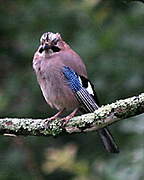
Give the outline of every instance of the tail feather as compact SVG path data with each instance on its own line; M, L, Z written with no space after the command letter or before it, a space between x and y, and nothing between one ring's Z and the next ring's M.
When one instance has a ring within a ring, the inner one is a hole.
M113 153L119 153L119 149L114 140L114 139L111 134L109 130L107 129L109 128L105 128L98 130L98 132L105 148L108 152Z

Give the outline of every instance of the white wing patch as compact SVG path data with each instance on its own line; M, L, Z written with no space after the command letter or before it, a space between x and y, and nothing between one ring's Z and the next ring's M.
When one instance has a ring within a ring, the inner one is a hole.
M82 80L81 79L79 75L78 78L80 82L81 86L83 86Z
M94 91L89 81L88 84L88 85L86 89L88 92L90 94L94 96ZM82 87L83 87L83 82L80 76L78 76L78 78ZM88 80L87 79L87 81L88 81Z
M94 92L90 83L89 81L88 83L88 87L86 88L89 93L90 94L94 96Z

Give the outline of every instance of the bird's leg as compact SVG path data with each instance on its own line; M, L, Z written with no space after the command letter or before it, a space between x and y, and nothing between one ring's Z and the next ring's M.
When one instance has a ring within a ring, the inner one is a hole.
M61 110L53 116L49 118L48 118L45 120L49 122L56 119L64 112L65 108L64 108Z
M65 117L60 120L63 121L63 125L67 124L70 119L74 117L79 110L79 108L76 108L72 113Z

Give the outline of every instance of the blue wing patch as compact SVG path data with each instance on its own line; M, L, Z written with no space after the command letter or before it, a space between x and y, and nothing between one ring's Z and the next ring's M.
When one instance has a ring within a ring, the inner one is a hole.
M68 67L64 66L63 71L65 77L66 77L68 84L74 93L77 99L80 103L85 111L86 112L92 112L98 108L98 106L94 98L90 93L91 91L92 93L91 87L89 81L86 86L87 87L83 87L82 82L83 81L79 75L78 77L78 75L75 71Z
M76 75L75 71L70 68L66 66L64 66L63 71L64 74L68 81L68 83L70 87L72 90L72 91L76 92L80 90L82 87L79 79L77 73Z

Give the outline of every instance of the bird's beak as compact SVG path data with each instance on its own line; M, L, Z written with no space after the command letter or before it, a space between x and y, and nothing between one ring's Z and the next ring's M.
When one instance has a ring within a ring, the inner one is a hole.
M46 43L43 45L43 49L47 51L51 48L51 45L47 43Z
M44 51L50 51L48 50L52 47L47 43L42 44L44 45L40 45L39 50L40 54L41 53Z

